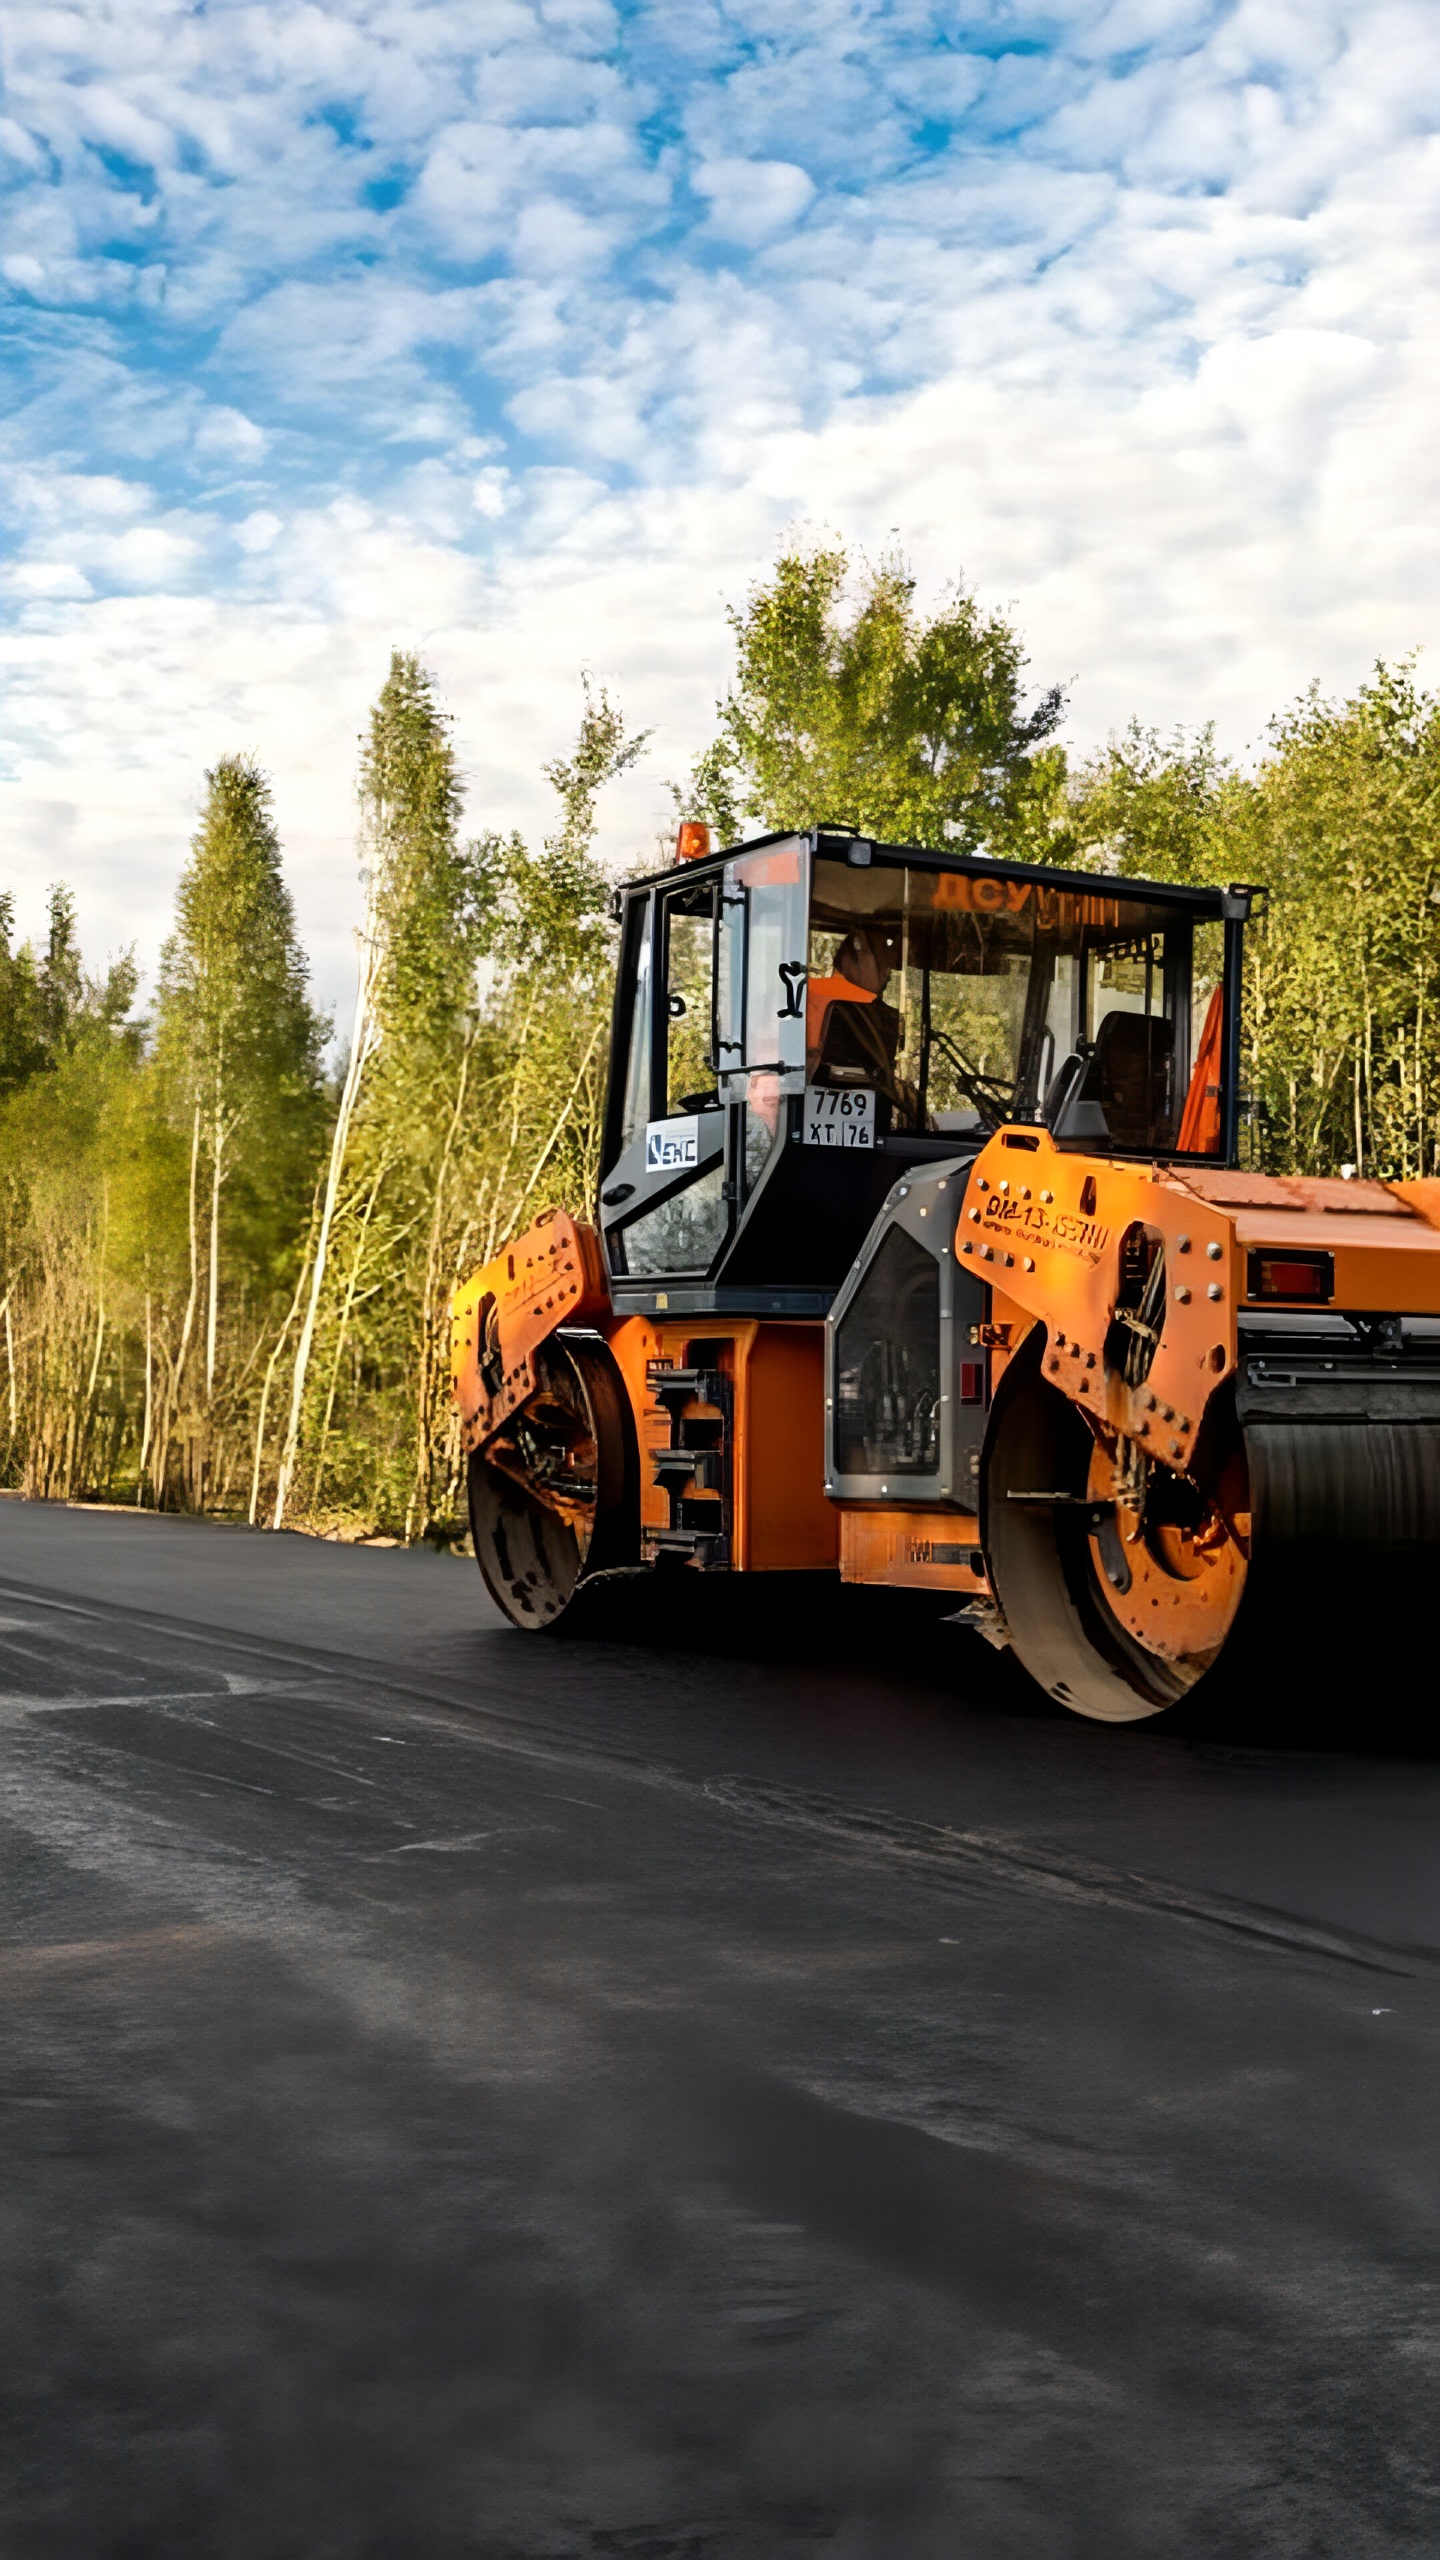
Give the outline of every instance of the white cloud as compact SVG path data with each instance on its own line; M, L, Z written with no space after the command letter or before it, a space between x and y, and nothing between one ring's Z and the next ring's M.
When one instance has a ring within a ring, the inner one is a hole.
M236 538L244 551L252 555L259 555L271 550L284 528L282 519L270 510L254 510L236 527Z
M207 461L242 466L258 464L269 449L270 439L262 428L240 411L224 405L207 410L201 417L194 433L195 452Z
M306 7L45 12L17 5L8 270L51 306L31 344L13 581L10 862L31 901L63 870L96 937L157 948L205 764L238 743L271 766L307 929L332 997L349 969L353 741L395 640L423 651L455 708L476 823L546 823L541 761L565 744L588 663L659 736L606 821L616 856L647 840L663 794L704 738L729 656L723 612L796 520L825 522L874 552L899 528L931 593L957 572L1016 609L1039 681L1076 678L1071 732L1083 745L1128 716L1218 721L1236 748L1311 677L1348 688L1376 657L1437 639L1440 466L1432 438L1440 364L1440 34L1421 0L1053 0L1041 50L999 47L999 31L1035 32L1023 12L989 13L990 51L970 50L937 0L873 11L852 1L672 0L628 12L502 0L310 0Z
M0 117L0 149L15 163L34 174L44 174L45 156L35 139L10 117Z
M15 563L6 571L6 581L12 593L21 597L39 597L88 598L93 592L85 575L74 562L35 558Z
M806 211L816 192L810 175L792 162L717 158L702 164L693 174L691 182L697 193L709 200L711 228L721 237L745 246L758 246L794 223Z

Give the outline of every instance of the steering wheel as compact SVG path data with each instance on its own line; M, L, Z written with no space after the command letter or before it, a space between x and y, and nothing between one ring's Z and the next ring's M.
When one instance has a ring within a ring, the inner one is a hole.
M1012 1099L1011 1087L998 1079L985 1075L966 1060L947 1035L932 1028L930 1036L931 1046L939 1048L947 1059L962 1091L973 1105L987 1129L992 1131L1001 1127L1010 1116Z

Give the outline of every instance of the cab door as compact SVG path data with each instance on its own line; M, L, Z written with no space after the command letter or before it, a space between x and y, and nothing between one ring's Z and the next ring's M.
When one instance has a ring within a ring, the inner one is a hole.
M805 1068L807 857L803 842L791 839L733 859L724 866L718 918L717 1019L719 1084L732 1118L730 1146L737 1206L743 1210L785 1137L792 1098L803 1095Z
M640 1279L704 1275L726 1241L733 1206L726 1177L727 1115L717 1070L717 933L721 882L715 873L632 894L626 911L616 1023L609 1144L614 1159L601 1182L599 1211L614 1276Z

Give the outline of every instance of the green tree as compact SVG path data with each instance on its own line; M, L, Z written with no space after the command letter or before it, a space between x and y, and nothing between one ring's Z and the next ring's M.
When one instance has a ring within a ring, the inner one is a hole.
M361 858L366 900L354 1021L305 1291L272 1516L278 1527L287 1514L307 1433L311 1452L307 1498L313 1509L321 1500L347 1358L352 1359L351 1442L361 1439L363 1409L370 1436L361 1461L391 1487L381 1504L394 1505L403 1431L397 1380L421 1362L428 1317L423 1279L416 1351L415 1238L425 1232L463 1109L474 1030L475 966L484 941L484 866L457 834L463 797L448 719L438 705L433 679L413 655L395 651L364 739L359 778ZM312 1397L317 1348L321 1353L318 1396ZM358 1393L363 1375L371 1381L368 1400Z
M360 1512L410 1538L455 1522L461 1459L448 1390L449 1304L456 1281L530 1214L559 1200L577 1206L593 1196L611 976L609 885L594 852L598 794L642 750L605 694L587 690L575 751L546 768L560 803L559 822L537 855L516 833L460 840L460 787L448 728L426 671L397 652L366 737L360 776L362 857L368 891L356 1015L292 1376L290 1413L272 1517L283 1518L297 1502L313 1520Z
M620 709L587 682L574 752L543 769L560 803L559 822L535 855L518 835L486 837L480 848L492 892L491 981L482 1015L487 1073L486 1143L474 1161L473 1228L484 1261L529 1211L559 1204L589 1213L596 1184L614 953L609 880L595 852L599 795L647 748L650 732L629 735Z
M292 1243L297 1207L306 1195L320 1101L319 1053L323 1027L307 998L307 970L282 869L269 784L252 757L230 754L208 774L205 806L177 892L175 928L161 956L155 1064L187 1136L189 1283L170 1389L172 1407L183 1398L203 1298L203 1406L190 1475L209 1462L205 1445L215 1399L226 1259L268 1297Z
M74 898L62 883L51 890L48 905L48 935L37 973L42 1031L48 1056L52 1062L63 1052L77 1023L88 1011L94 1012L98 993L87 988L78 942ZM87 992L92 1000L87 1007Z
M44 995L35 956L27 944L14 948L14 899L11 891L0 891L0 1098L15 1091L33 1075L54 1062L46 1032Z
M1408 665L1377 668L1371 681L1341 704L1311 692L1271 726L1266 751L1248 776L1218 758L1209 730L1164 739L1135 725L1069 779L1069 823L1077 858L1131 874L1189 882L1256 881L1268 890L1268 910L1247 936L1243 1049L1245 1082L1254 1107L1251 1149L1270 1169L1330 1173L1347 1160L1364 1172L1401 1177L1440 1169L1440 703L1419 688Z
M47 940L39 955L27 944L14 948L14 893L0 890L0 1097L15 1091L32 1076L54 1068L80 1031L96 1023L113 1029L127 1022L138 980L132 953L126 952L98 979L85 974L77 941L74 899L63 883L49 891ZM138 1044L138 1026L129 1027L130 1046Z
M10 1060L17 1068L0 1094L0 1333L5 1365L0 1444L3 1475L35 1496L67 1496L110 1477L125 1439L123 1288L116 1275L114 1219L125 1168L119 1135L141 1075L141 1026L130 1018L137 976L128 953L96 979L83 972L76 942L73 903L65 889L51 893L49 934L43 953L5 951L6 977L24 1005L24 1039L11 1041Z
M1440 1170L1440 701L1420 689L1407 665L1377 668L1370 682L1343 703L1326 702L1314 690L1272 727L1270 749L1251 785L1233 796L1226 834L1230 876L1268 883L1269 921L1251 940L1247 1010L1249 1076L1262 1110L1267 1160L1325 1172L1346 1158L1364 1173L1403 1178Z
M684 806L733 840L747 823L768 829L839 823L896 841L954 844L968 850L1049 849L1048 819L1062 767L1044 744L1058 726L1064 702L1054 686L1024 708L1024 652L1012 624L957 586L928 621L915 606L915 579L903 559L892 555L862 573L851 603L852 565L841 546L789 549L730 619L738 653L734 683L719 707L719 734L695 766Z
M1192 733L1179 729L1168 738L1133 721L1123 734L1066 777L1066 859L1131 875L1195 885L1214 883L1229 859L1227 830L1233 819L1236 774L1217 752L1211 725Z

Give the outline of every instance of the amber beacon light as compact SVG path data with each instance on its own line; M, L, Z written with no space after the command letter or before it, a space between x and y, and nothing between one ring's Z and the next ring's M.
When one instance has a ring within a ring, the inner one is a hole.
M711 828L706 822L687 818L680 822L677 832L675 854L677 863L705 858L711 850Z

